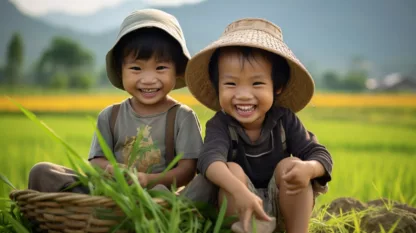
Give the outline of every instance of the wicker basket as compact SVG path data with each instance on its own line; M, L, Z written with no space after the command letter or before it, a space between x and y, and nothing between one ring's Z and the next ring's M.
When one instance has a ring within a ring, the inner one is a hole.
M122 221L124 214L112 199L106 197L94 196L83 194L63 192L55 193L44 193L32 190L19 190L10 192L10 199L16 201L23 215L31 221L36 222L40 231L50 233L61 232L82 233L80 232L91 233L100 233L109 232L111 228L118 224ZM154 199L155 202L163 205L163 199Z

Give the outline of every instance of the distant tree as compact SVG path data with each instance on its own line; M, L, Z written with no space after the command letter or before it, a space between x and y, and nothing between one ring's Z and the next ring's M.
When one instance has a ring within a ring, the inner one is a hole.
M69 78L66 74L61 72L57 72L51 77L51 81L50 86L51 88L60 89L65 89L69 87Z
M351 91L362 91L366 89L366 85L365 85L368 78L369 70L369 63L362 58L360 57L354 57L351 61L349 69L343 81L343 89L345 89Z
M416 62L412 67L411 69L410 67L409 76L414 80L416 80Z
M0 84L2 84L5 82L4 78L5 80L4 73L4 68L2 67L0 67Z
M61 37L57 37L52 40L51 44L48 49L44 52L39 60L37 68L37 80L38 84L44 85L48 85L48 86L52 83L52 79L56 73L66 73L70 77L77 74L74 73L84 73L89 72L93 69L94 61L94 57L92 53L82 47L76 42L70 39ZM73 86L70 79L70 86Z
M316 62L312 61L305 64L306 67L308 71L312 77L314 81L315 85L315 86L317 89L321 89L323 85L322 84L322 74L319 73L319 71L318 66Z
M341 88L341 80L339 75L334 71L328 71L323 74L322 81L323 84L326 89L337 90Z
M14 33L7 47L6 62L5 68L4 69L6 82L10 85L14 85L20 82L21 81L23 64L24 50L23 42L22 38L19 33Z
M350 91L362 91L366 89L366 82L368 77L366 74L358 72L349 72L343 81L343 88Z
M107 72L105 67L101 68L98 74L98 77L97 84L101 86L106 86L111 85L111 84L107 76Z
M91 74L88 73L76 72L70 76L70 80L69 84L71 88L80 89L90 89L94 84L95 79L94 78Z

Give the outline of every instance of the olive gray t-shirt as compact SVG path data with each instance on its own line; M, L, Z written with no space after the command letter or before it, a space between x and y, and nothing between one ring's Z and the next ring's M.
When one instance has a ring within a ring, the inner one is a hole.
M118 162L125 164L132 149L139 128L144 129L143 134L142 146L153 145L155 149L144 153L136 164L138 171L145 172L150 168L152 173L158 173L163 171L167 167L165 156L165 134L167 111L147 116L139 116L133 109L128 98L120 104L120 108L114 128L114 143L110 129L110 118L112 110L112 105L106 108L100 112L97 122L97 127L103 136L107 144L112 148ZM181 104L176 113L174 132L175 151L177 155L184 153L182 159L197 159L203 143L201 133L200 123L195 113L188 106ZM89 160L98 157L103 157L104 153L98 141L97 136L95 132L89 154Z

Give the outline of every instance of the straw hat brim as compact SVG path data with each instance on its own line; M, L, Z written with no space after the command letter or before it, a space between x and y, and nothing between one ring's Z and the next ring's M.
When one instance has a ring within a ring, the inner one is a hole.
M244 30L240 30L227 33L198 53L189 61L185 74L185 79L188 87L193 96L201 103L212 110L217 111L221 109L216 92L209 78L208 68L211 57L215 50L222 47L235 46L244 46L262 49L279 55L287 60L291 71L289 81L277 98L275 104L284 107L291 109L293 112L297 112L304 108L310 101L314 93L314 82L311 76L301 62L297 59L293 53L283 41L262 30L248 29Z
M115 45L119 42L122 37L131 32L143 28L148 28L153 27L158 28L164 31L174 38L180 45L182 49L184 57L189 61L190 57L191 57L189 52L187 49L184 39L179 38L172 32L170 30L167 26L159 22L155 21L150 21L146 22L139 22L130 26L124 30L120 32L115 44L113 46L109 51L106 56L106 65L107 75L111 83L116 87L122 90L124 90L122 81L122 77L118 75L114 66L114 57L113 52ZM184 74L179 74L176 79L176 83L174 89L179 89L185 87L186 83L184 78Z

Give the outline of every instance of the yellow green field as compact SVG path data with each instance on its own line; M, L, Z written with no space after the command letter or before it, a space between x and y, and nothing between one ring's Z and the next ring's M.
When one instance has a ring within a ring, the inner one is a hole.
M319 197L318 204L326 203L338 197L351 196L365 201L381 197L387 197L416 206L416 142L416 95L386 95L318 94L307 108L298 114L309 130L313 131L332 154L334 162L333 180L330 184L330 190L326 195ZM19 188L25 189L29 170L36 162L49 161L69 166L66 154L62 147L53 141L37 126L16 109L5 96L0 98L0 146L2 150L0 157L0 173L4 174ZM38 112L38 117L45 122L81 154L87 156L95 124L86 116L96 117L99 110L111 103L123 100L125 95L88 95L62 96L13 96L13 98L29 109ZM185 93L175 93L174 97L192 107L196 111L204 130L206 121L212 116L213 112L197 104L193 98ZM10 189L0 182L0 197L5 197Z
M99 111L110 104L121 101L128 96L124 94L103 94L95 93L93 94L63 95L11 95L10 97L23 105L27 108L33 111L50 112L92 111ZM318 94L313 97L309 105L312 107L356 107L375 108L379 107L383 108L388 107L416 107L416 95L405 94L401 95L396 95L380 94L376 95L366 94ZM190 106L199 105L198 101L186 91L177 91L171 95L179 101ZM0 97L0 111L18 111L17 107L11 103L7 97Z

